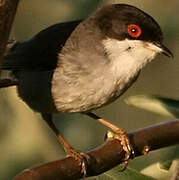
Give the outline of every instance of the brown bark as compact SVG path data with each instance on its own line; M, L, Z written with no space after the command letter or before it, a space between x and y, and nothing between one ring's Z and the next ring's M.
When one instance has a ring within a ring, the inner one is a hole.
M165 147L179 143L179 120L174 120L176 121L172 121L165 123L156 125L130 133L129 132L130 141L134 148L135 156L139 156L147 154L150 151ZM40 165L30 169L24 171L20 174L13 179L15 180L70 180L74 180L78 179L82 177L82 173L81 173L79 164L72 158L68 157L61 160L59 160L45 164ZM99 147L87 153L91 157L87 164L87 176L91 176L98 175L106 171L123 162L125 157L125 153L119 141L117 140L109 140Z
M15 14L19 0L0 0L0 61L1 63L1 59L4 53L5 49L8 39L10 31Z

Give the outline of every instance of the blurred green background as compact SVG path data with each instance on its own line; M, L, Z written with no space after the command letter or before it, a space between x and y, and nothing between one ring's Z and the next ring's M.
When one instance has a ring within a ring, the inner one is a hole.
M73 20L87 17L92 12L103 3L126 3L134 5L152 15L158 22L161 26L164 33L164 39L165 45L171 49L175 56L174 60L170 60L162 55L159 56L143 70L137 82L118 100L112 104L97 110L96 113L111 122L118 125L127 131L130 131L150 125L174 119L174 117L165 117L158 115L129 106L124 103L124 99L132 95L141 94L155 94L176 99L179 98L179 84L178 80L179 70L179 23L178 18L179 4L178 0L167 1L159 0L152 0L148 1L140 0L122 0L118 1L106 0L40 0L20 0L20 2L12 30L11 36L20 41L27 40L41 30L55 23L60 22ZM62 158L65 155L61 146L54 135L42 120L39 114L34 112L24 103L18 97L16 93L16 88L0 89L0 107L1 111L0 116L0 180L9 180L22 170L38 164L43 163ZM54 118L55 123L72 146L81 151L87 151L103 143L103 140L106 128L86 116L78 114L72 115L55 115ZM130 166L136 169L140 170L152 163L169 159L177 155L178 150L177 145L173 147L167 148L150 153L144 157L138 158L130 162Z

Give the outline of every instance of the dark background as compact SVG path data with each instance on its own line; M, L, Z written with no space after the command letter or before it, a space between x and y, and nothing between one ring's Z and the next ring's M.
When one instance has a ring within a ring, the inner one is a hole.
M178 18L179 4L178 0L167 1L159 0L149 0L151 1L137 0L114 1L106 0L102 1L98 0L21 0L18 9L12 31L11 36L20 41L27 40L41 30L57 22L68 21L87 17L92 12L103 3L126 3L134 5L152 15L158 22L161 26L164 33L164 38L165 45L171 49L175 56L174 60L170 60L162 55L159 56L143 70L137 82L118 100L114 103L96 111L97 114L123 128L127 131L130 131L150 125L174 119L174 117L165 117L158 115L129 106L125 104L124 99L132 95L143 94L154 94L179 99L179 84L178 80L179 70L179 23ZM52 132L41 119L40 115L31 111L27 105L18 98L16 93L16 89L13 87L0 90L0 107L1 111L0 116L0 180L9 180L20 171L33 165L59 159L65 156L63 150ZM54 118L58 127L72 146L81 151L86 151L96 147L103 142L103 138L106 131L106 128L89 118L83 115L76 114L74 115L55 115ZM162 161L169 159L176 155L177 151L177 146L167 148L151 153L144 157L138 158L130 162L130 166L140 170L153 162Z

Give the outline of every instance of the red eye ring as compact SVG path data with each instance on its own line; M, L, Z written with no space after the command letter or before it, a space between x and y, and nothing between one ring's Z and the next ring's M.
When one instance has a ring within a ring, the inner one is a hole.
M142 29L140 28L141 27L135 24L131 24L129 25L128 26L128 33L131 37L136 38L138 38L142 33Z

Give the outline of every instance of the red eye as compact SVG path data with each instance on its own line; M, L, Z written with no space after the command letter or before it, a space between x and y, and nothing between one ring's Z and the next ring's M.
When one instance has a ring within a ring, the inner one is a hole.
M142 34L142 30L141 30L140 26L139 26L135 24L130 24L128 27L128 33L131 37L136 38L137 38Z

